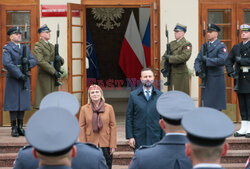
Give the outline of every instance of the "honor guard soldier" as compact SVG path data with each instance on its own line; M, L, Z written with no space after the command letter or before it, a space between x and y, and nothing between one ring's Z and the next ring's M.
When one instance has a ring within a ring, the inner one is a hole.
M186 94L182 92L178 91L170 91L163 94L158 98L156 105L157 110L162 117L159 123L161 127L166 133L162 140L158 142L151 146L141 146L136 152L131 164L130 165L129 169L160 169L164 168L173 169L192 169L192 164L189 158L185 154L185 144L189 141L186 137L185 132L181 125L181 120L183 115L195 109L195 105L192 99Z
M41 101L46 95L52 92L57 91L58 91L58 86L56 86L55 81L56 78L60 78L60 73L54 68L55 50L55 46L49 42L51 36L50 35L51 30L49 29L47 25L44 25L38 29L38 32L40 36L40 40L39 41L35 43L33 51L34 56L37 58L38 62L37 75L36 86L35 99L34 104L34 108L38 109ZM64 62L63 58L61 57L62 64Z
M19 26L14 26L7 31L7 36L8 34L11 42L3 47L2 62L4 67L7 71L7 74L5 84L4 106L3 107L4 111L9 111L11 123L11 130L12 128L11 134L13 137L24 136L25 132L23 128L24 111L31 110L31 93L30 78L28 74L31 68L32 68L36 65L37 61L32 55L29 47L25 48L23 44L21 44L22 39L21 38L21 31ZM22 69L23 64L27 64L28 68L27 72L23 72ZM25 60L22 59L25 54ZM17 120L17 125L16 123Z
M218 33L220 32L220 28L217 25L213 24L208 24L207 29L207 37L208 41L203 44L197 57L195 60L194 66L197 77L204 73L206 74L206 81L205 85L206 86L201 89L201 106L214 108L218 110L226 109L226 92L225 81L224 68L225 62L227 55L227 50L225 44L221 42L218 38ZM201 63L205 61L205 72L202 72L202 68ZM207 51L205 56L204 54L204 50L206 50Z
M96 169L107 169L106 162L102 152L101 149L94 145L89 143L83 144L85 143L76 142L75 145L77 149L77 155L74 159L73 157L71 164L72 168L77 169L81 169L83 165L89 167L87 168ZM59 92L54 92L49 94L43 98L40 105L40 109L42 109L50 107L59 107L64 108L71 112L72 115L74 116L78 113L79 109L79 102L75 96L71 94L66 92L58 91ZM38 168L39 164L39 161L32 154L32 146L28 145L24 147L18 152L18 155L14 163L14 169L29 169Z
M188 41L186 40L184 36L187 30L187 27L181 24L176 24L175 29L174 27L175 40L171 42L170 43L170 55L166 55L167 50L162 57L161 66L161 68L164 68L164 64L166 57L171 67L170 79L170 83L168 87L168 90L177 90L187 93L185 94L189 94L189 72L186 63L189 59L191 57L192 49L192 44Z
M235 85L236 83L236 78L237 80L238 89L234 91L236 91L238 97L240 113L242 118L240 130L235 132L234 136L236 137L240 137L244 136L248 138L250 138L250 26L245 24L244 24L240 26L242 42L236 45L234 45L227 58L226 63L226 68L228 76L233 77L235 80ZM238 67L238 70L235 68Z
M221 157L225 155L227 151L228 147L228 143L225 143L225 139L233 134L234 130L234 125L232 121L223 113L213 108L208 108L202 107L194 110L190 113L184 115L181 122L183 127L187 133L187 136L190 142L186 144L186 152L187 156L191 159L194 169L222 169L222 165L219 165Z

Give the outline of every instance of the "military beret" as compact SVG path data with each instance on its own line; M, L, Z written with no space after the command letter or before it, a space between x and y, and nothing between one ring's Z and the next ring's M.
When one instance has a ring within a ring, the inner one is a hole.
M187 28L187 26L177 23L174 29L174 31L181 31L186 32Z
M243 23L240 27L241 31L250 31L250 25L244 24Z
M220 32L221 29L219 29L221 28L214 24L208 24L207 27L207 31L213 31Z
M74 116L78 113L79 109L79 102L75 96L74 95L67 92L59 91L55 92L53 92L45 96L42 100L40 104L40 109L42 109L48 107L61 107L66 109L70 111Z
M45 23L44 25L43 25L38 29L38 33L45 32L43 31L47 31L51 32L51 31Z
M234 131L234 125L230 118L223 113L215 109L211 108L201 107L202 108L197 108L195 109L191 112L183 116L181 123L184 129L187 133L187 136L190 142L200 146L217 146L223 144L226 138L232 135Z
M16 33L21 34L21 30L19 26L13 26L15 27L11 27L7 32L7 35L15 34Z
M187 113L195 109L195 104L191 97L185 93L180 91L168 91L160 96L157 101L156 104L156 108L158 112L163 118L165 121L171 124L176 125L180 125L181 123L182 116Z
M42 109L38 110L29 120L27 124L26 131L26 138L29 144L33 147L40 153L44 155L52 156L56 156L64 154L68 152L76 142L79 135L80 130L77 118L74 117L67 109L59 107L49 107Z

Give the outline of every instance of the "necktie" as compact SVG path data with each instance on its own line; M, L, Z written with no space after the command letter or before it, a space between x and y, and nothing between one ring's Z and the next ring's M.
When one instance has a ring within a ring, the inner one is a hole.
M149 92L151 91L147 90L146 91L146 98L148 101L150 97Z

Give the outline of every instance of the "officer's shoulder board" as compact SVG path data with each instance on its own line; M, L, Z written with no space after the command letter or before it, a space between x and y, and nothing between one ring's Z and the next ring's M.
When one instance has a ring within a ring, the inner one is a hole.
M155 144L151 145L143 145L138 148L138 150L146 149L155 147L157 145Z
M25 146L20 149L22 150L26 150L32 148L32 146L30 145L25 145Z
M101 149L94 144L90 143L84 143L90 147L94 148L98 150L99 150Z

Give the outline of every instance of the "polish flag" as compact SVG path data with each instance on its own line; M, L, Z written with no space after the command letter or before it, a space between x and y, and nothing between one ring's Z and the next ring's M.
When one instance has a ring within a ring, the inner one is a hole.
M150 49L151 44L149 43L151 42L150 39L150 18L149 18L147 26L143 39L142 43L143 45L145 57L146 62L146 66L149 67L150 67L151 64Z
M119 64L126 77L130 79L134 79L140 80L140 73L144 66L145 68L146 66L144 51L140 35L133 12L132 12L130 17L123 41L120 53Z

